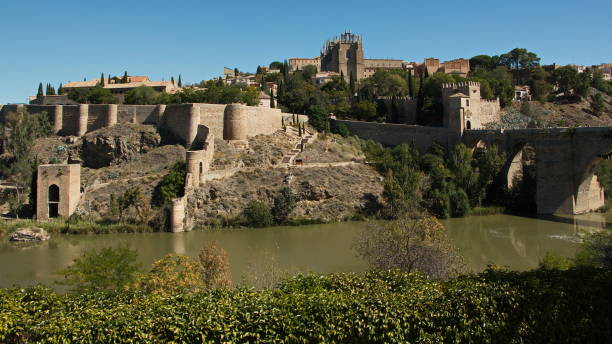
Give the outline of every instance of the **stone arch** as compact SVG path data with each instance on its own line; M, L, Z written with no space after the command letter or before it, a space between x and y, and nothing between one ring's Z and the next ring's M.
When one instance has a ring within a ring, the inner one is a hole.
M470 120L467 120L466 123L466 129L469 129L467 130L471 129L471 124Z
M600 183L597 176L595 173L595 168L603 159L612 159L612 150L604 154L594 156L589 162L583 173L579 175L579 178L576 182L576 189L573 196L573 213L577 214L589 212L597 209L601 207L605 204L604 192L606 191Z
M48 217L50 218L54 218L59 216L60 193L60 191L59 186L55 184L51 184L48 188Z
M527 142L519 142L514 145L508 157L508 166L506 176L507 185L510 190L515 185L516 181L521 179L523 177L524 169L526 165L532 168L535 168L535 160L536 154L535 147L531 144Z

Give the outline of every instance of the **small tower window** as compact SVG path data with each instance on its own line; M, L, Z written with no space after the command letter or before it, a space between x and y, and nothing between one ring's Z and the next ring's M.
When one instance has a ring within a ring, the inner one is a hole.
M58 217L59 213L59 207L60 195L59 188L57 185L53 184L49 186L48 191L48 216L49 218L53 218Z
M469 99L466 99L466 107L469 107Z
M466 123L466 129L471 129L471 122L468 120Z

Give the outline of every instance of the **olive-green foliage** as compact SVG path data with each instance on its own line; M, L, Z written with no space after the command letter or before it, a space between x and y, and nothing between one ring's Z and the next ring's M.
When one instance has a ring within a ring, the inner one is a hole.
M344 123L333 122L331 130L332 133L338 134L345 138L349 136L351 134L350 133L347 127Z
M282 187L284 188L280 189L274 201L274 205L271 210L273 216L277 223L284 223L288 217L294 209L296 205L296 198L291 189L287 187Z
M329 117L322 111L320 111L316 110L318 111L313 111L309 116L309 124L319 132L323 132L328 131L329 125Z
M69 286L73 292L102 291L110 291L124 288L134 281L136 274L140 269L140 265L136 261L137 255L137 251L123 247L115 248L110 247L83 253L81 257L74 260L73 264L63 270L58 272L65 278L57 283Z
M106 89L98 85L92 88L78 88L72 89L68 95L69 98L79 103L100 104L111 104L116 103L116 100L109 89Z
M580 251L576 255L575 264L579 266L587 266L607 269L608 271L612 271L612 233L605 231L590 235L586 238Z
M571 269L567 271L551 270L538 270L527 272L509 272L489 270L479 275L462 277L442 282L429 280L420 275L395 272L373 272L365 274L347 274L299 276L286 280L275 290L234 289L183 295L160 296L135 292L123 292L112 295L96 293L59 295L44 287L0 290L0 342L9 343L35 342L40 343L126 343L130 342L163 343L223 342L230 343L534 343L601 343L612 337L612 274L598 269Z
M453 216L467 216L471 207L480 206L482 199L491 203L500 202L504 199L494 199L497 178L504 161L504 155L499 153L496 147L491 147L474 156L471 149L462 144L455 145L449 157L441 145L435 143L426 154L422 155L413 147L405 144L389 149L371 141L362 141L362 148L368 161L375 163L381 173L386 176L383 193L387 206L383 214L387 217L398 217L409 211L418 214L422 208L441 218Z
M159 93L151 87L147 86L141 86L133 89L127 92L125 96L124 103L129 104L146 105L157 104L159 101Z
M259 92L257 88L244 85L227 85L221 80L217 81L211 80L199 84L198 86L205 89L185 88L174 94L167 94L163 93L159 95L157 102L164 104L199 103L226 104L235 103L242 103L251 106L259 104Z
M265 203L256 201L251 201L243 211L244 221L245 219L245 225L259 228L264 227L270 226L274 223L274 219L269 206Z
M171 168L168 174L163 177L157 185L153 193L153 204L160 206L168 205L172 199L183 196L185 184L186 172L186 167L184 161L177 161Z
M597 93L591 96L591 108L593 112L596 116L600 116L601 114L605 109L605 103L604 103L602 95L599 93Z

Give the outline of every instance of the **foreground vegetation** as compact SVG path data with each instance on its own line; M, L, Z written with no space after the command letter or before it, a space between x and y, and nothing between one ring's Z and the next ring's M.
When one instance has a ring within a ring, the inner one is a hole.
M489 270L479 275L462 277L444 282L428 280L421 275L396 272L373 272L362 275L350 274L298 276L284 281L275 290L229 289L178 295L160 295L134 291L119 293L93 293L60 295L44 287L25 289L6 289L0 291L0 341L7 343L44 342L100 343L155 342L216 342L249 343L368 342L389 343L412 342L443 343L469 342L512 343L572 342L576 343L601 342L612 337L612 293L612 273L603 270L586 268L567 270L539 270L521 273Z

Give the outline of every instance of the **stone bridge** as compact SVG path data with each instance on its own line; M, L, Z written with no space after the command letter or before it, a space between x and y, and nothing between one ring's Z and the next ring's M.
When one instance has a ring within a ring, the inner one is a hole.
M594 210L604 205L604 191L593 172L594 167L598 161L605 158L610 159L612 155L612 127L577 128L522 129L514 130L464 130L462 140L468 147L477 148L485 148L495 145L502 151L506 153L506 162L504 166L503 173L509 185L512 185L513 177L522 170L522 152L524 147L528 145L532 147L535 152L535 165L537 186L536 191L537 212L541 214L578 214Z

